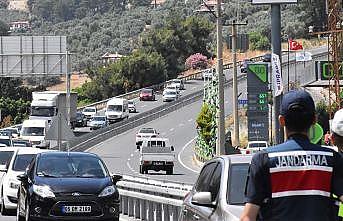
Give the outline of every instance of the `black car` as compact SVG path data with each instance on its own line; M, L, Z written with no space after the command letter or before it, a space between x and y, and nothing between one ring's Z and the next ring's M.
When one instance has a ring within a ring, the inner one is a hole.
M77 152L47 152L38 154L32 161L24 174L17 176L21 182L18 194L17 220L104 220L119 221L119 194L115 184L121 179L121 175L116 175L110 176L108 171L102 160L96 154Z
M76 115L76 127L86 127L87 125L87 119L85 115L81 112L77 112Z

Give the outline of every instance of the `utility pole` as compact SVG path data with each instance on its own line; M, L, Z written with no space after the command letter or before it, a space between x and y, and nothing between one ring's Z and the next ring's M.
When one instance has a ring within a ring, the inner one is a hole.
M232 40L233 60L233 111L234 131L234 135L233 146L239 146L240 143L239 138L239 123L238 110L237 95L238 91L237 78L237 65L236 67L237 59L236 49L237 37L237 31L236 22L237 21L233 20L232 29Z
M66 105L67 111L66 109L67 117L67 124L70 128L72 126L71 123L71 116L70 105L70 101L71 83L71 74L70 59L69 54L70 56L68 49L66 52ZM69 152L69 142L67 142L67 149ZM61 120L60 118L59 122L60 128L61 126Z
M221 0L217 0L217 13L216 17L217 23L217 65L218 89L218 97L219 109L217 112L217 135L216 152L216 156L225 154L225 132L224 105L224 96L223 73L223 58L222 60L223 52L222 31L221 8L222 2Z
M280 61L282 64L281 57L282 59L281 52L281 19L280 4L271 4L271 17L272 15L271 23L272 27L271 29L272 49L272 53L279 55ZM274 96L274 116L275 138L275 144L278 144L283 142L284 141L284 137L283 128L281 128L278 119L280 112L280 106L282 98L282 94L278 96Z

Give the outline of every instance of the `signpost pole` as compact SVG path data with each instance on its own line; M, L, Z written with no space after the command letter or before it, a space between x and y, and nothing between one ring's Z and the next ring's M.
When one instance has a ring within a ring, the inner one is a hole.
M62 137L61 139L62 133L62 127L61 123L63 122L61 122L62 118L61 120L62 116L60 111L58 114L58 131L57 138L58 148L60 152L61 150L61 145L62 141L61 143Z
M271 22L272 28L271 32L272 46L272 52L275 54L279 55L280 61L282 64L281 57L281 21L280 4L272 4L271 7ZM282 98L282 94L279 96L275 96L274 99L274 116L275 138L275 144L277 144L282 143L284 139L283 128L281 128L278 119L280 112L280 106Z
M238 89L237 82L237 68L236 64L237 60L236 52L237 32L236 22L234 19L232 26L232 40L233 60L233 111L234 131L234 140L233 145L235 146L239 146L240 143L239 138L239 125L238 108L237 101L238 97L237 94Z

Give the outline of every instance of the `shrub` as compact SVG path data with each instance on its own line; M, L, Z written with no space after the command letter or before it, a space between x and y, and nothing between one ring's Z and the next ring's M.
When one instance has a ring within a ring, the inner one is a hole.
M199 69L207 68L208 62L207 57L199 53L197 53L190 56L186 59L185 65L187 69L196 69L201 68Z

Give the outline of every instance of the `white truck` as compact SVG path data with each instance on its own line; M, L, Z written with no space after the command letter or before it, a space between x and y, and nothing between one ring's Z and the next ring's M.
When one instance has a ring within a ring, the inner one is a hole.
M32 92L31 113L29 119L42 119L47 120L50 124L52 117L57 116L58 113L62 113L67 119L66 92L60 91L44 91L42 92ZM76 123L77 101L77 93L70 93L70 122L73 129Z
M109 100L106 105L106 109L105 114L107 118L110 123L118 121L125 119L127 119L129 116L128 100L126 99L118 98L114 98L110 100Z
M32 146L33 147L48 148L51 144L47 141L45 139L46 134L49 127L48 120L38 119L33 120L29 119L24 121L20 132L20 138L27 140L29 140Z
M144 174L148 174L148 170L161 171L161 170L166 171L167 176L173 174L174 163L175 157L174 151L174 147L170 145L169 140L165 138L152 138L148 140L144 140L140 149L140 173Z

